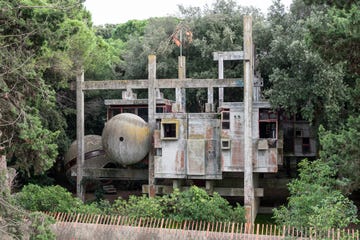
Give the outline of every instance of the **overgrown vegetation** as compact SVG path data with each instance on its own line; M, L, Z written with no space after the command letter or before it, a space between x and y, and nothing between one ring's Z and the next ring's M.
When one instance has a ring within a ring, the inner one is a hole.
M312 227L317 229L326 231L331 228L343 228L348 226L352 223L358 223L356 206L340 191L336 189L337 181L335 177L336 171L325 162L321 160L310 162L305 159L299 165L299 177L291 181L288 186L290 193L287 206L283 206L274 210L274 217L278 225L287 225L292 226L298 229Z
M190 187L190 189L185 191L180 191L177 189L169 195L165 195L161 197L150 198L146 196L130 196L129 200L125 200L120 198L116 200L111 205L108 201L104 200L87 204L83 204L79 199L75 198L65 189L59 186L50 186L42 187L31 184L24 187L15 197L17 203L26 210L35 211L64 212L91 213L100 213L114 215L112 214L135 217L169 218L177 221L192 220L200 220L210 222L220 221L223 222L244 222L244 209L239 205L232 207L226 199L222 198L219 194L215 193L211 196L204 190L195 186Z

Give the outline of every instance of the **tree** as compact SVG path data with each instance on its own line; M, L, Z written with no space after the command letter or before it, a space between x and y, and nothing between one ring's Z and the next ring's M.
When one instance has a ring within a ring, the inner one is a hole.
M269 80L268 90L265 93L274 108L281 109L290 114L300 113L303 118L311 122L317 127L321 124L328 127L336 128L339 122L343 121L340 114L344 112L345 105L348 99L348 87L344 79L344 65L341 63L333 63L325 61L320 54L312 49L307 40L309 32L307 23L318 24L325 24L315 21L312 17L317 13L322 11L322 8L315 8L305 7L295 1L296 5L292 6L290 13L285 14L280 6L275 5L273 9L277 9L278 13L274 12L269 16L272 38L269 44L270 49L262 53L260 60L260 71L265 70L263 77Z
M340 130L336 131L326 130L322 127L320 129L320 143L322 147L320 153L320 157L326 160L331 167L338 170L337 178L343 183L341 187L345 192L349 193L360 188L360 150L359 146L360 138L360 117L350 117L345 125Z
M290 193L287 205L274 210L274 217L277 224L293 226L299 230L311 227L326 231L331 228L342 228L347 226L351 223L357 223L357 208L351 201L338 190L335 189L336 183L335 176L337 172L325 162L321 160L310 162L305 159L299 165L299 178L292 180L288 185Z
M1 132L0 151L4 152L12 165L16 166L22 176L31 176L45 173L53 164L59 152L64 152L69 144L69 136L66 132L68 126L73 126L74 106L74 98L68 90L68 81L74 77L79 68L84 66L90 73L109 74L115 67L114 63L119 61L114 48L95 35L91 28L90 15L83 7L80 0L67 0L63 1L49 0L42 1L30 0L24 0L8 1L0 0L1 21L0 40L1 49L0 54L0 90L1 113L0 122Z

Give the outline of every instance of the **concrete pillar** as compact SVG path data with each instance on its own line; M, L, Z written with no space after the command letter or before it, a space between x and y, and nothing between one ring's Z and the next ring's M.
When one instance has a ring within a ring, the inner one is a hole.
M214 106L213 99L214 91L212 87L208 87L207 94L208 100L207 98L207 103L205 107L205 112L214 112Z
M252 20L251 16L245 16L244 19L244 87L244 204L246 212L246 221L250 223L254 223L256 211L255 209L256 207L254 190L253 173L253 165L252 161L253 157L252 132L252 120L253 88L253 58L252 25Z
M186 92L185 88L177 88L175 89L176 93L176 106L177 104L176 111L179 112L186 112ZM186 64L185 57L183 56L179 56L178 59L178 78L179 80L187 78L186 77Z
M223 62L224 60L222 55L220 53L218 61L218 79L224 79L224 67ZM224 90L223 88L219 88L219 106L220 108L224 101Z
M181 191L182 184L182 180L180 179L173 179L172 183L173 181L173 189L177 189L176 188L180 190Z
M76 185L77 197L83 201L85 201L85 195L84 186L82 183L83 174L84 158L84 134L85 130L84 123L84 93L82 87L84 80L84 70L78 70L76 77L76 98L77 120L77 133L76 131L77 139L77 181Z
M148 95L148 122L150 129L150 136L153 136L154 130L156 126L155 111L156 113L156 92L155 88L156 74L156 56L154 55L149 55L148 58L148 78L149 82ZM155 188L154 165L154 155L153 138L151 138L152 143L151 144L150 150L148 155L149 159L149 167L148 165L149 175L148 182L149 190L148 188L149 197L154 197L156 194Z
M214 191L214 181L212 180L206 180L205 188L208 194L212 195Z

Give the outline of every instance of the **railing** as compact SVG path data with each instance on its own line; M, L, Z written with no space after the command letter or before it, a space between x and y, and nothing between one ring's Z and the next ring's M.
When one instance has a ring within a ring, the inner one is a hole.
M152 236L149 239L226 239L329 239L333 240L348 239L355 239L359 240L360 235L359 230L351 229L331 229L324 231L320 231L313 228L309 228L297 229L293 227L264 224L253 224L226 222L184 221L180 222L169 219L145 218L134 218L125 216L109 215L87 214L65 213L52 213L46 212L56 220L57 230L57 239L88 239L85 234L97 234L103 237L106 235L108 239L117 239L121 238L132 239L137 239Z

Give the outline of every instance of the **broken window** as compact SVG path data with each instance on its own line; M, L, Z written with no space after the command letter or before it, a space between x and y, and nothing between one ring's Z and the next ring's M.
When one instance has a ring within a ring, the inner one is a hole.
M148 121L148 108L139 108L137 109L138 111L138 116L145 120L147 123Z
M259 112L259 137L262 138L269 138L276 139L277 137L277 113L268 109L260 109Z
M302 152L305 153L310 153L310 138L306 137L305 137L303 138L302 139Z
M178 121L166 121L161 123L161 138L164 139L178 139Z
M222 129L230 129L230 114L229 109L225 110L221 112L221 117Z

